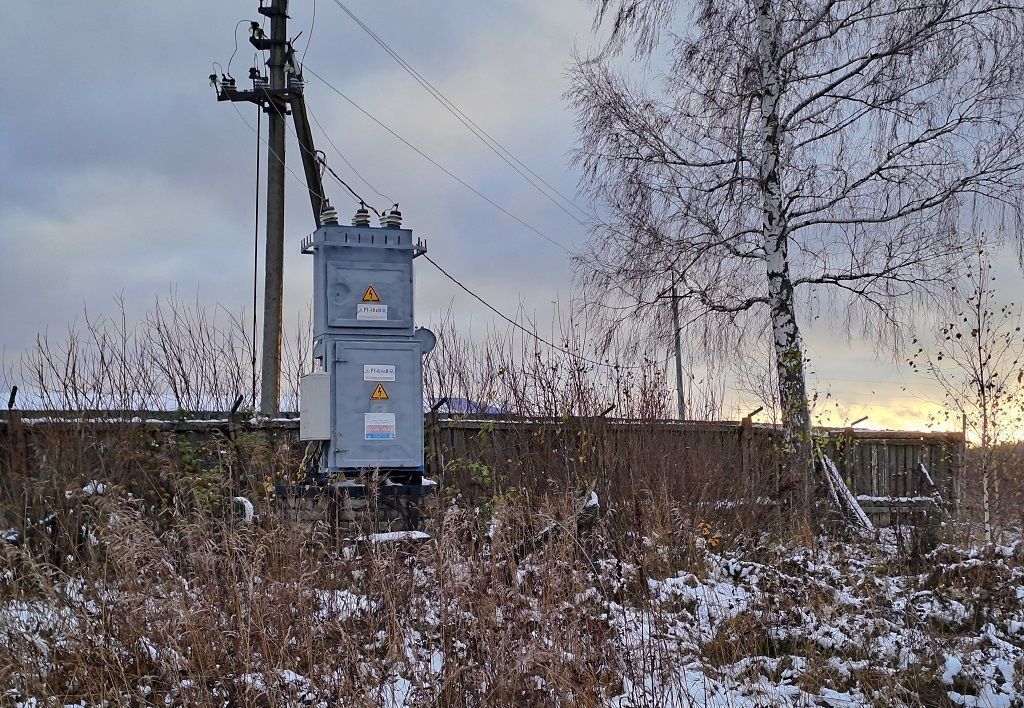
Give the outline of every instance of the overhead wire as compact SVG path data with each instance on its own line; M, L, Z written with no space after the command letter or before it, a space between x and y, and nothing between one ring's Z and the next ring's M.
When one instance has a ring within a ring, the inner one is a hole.
M301 150L311 157L330 173L333 178L337 181L361 204L370 207L375 213L380 214L378 210L374 208L365 200L342 178L326 163L326 156L322 157L320 154L312 153L302 143L294 127L289 124L287 120L284 120L284 124L287 130L291 132ZM272 102L272 98L264 86L263 91L267 98L267 100ZM319 195L324 201L328 201L326 195ZM311 193L315 193L307 184L307 188Z
M505 314L451 274L430 257L424 254L424 258L449 280L471 296L500 318L525 334L552 349L590 365L612 369L642 370L648 367L635 365L619 364L614 364L589 358L559 346L546 339ZM322 166L362 204L376 211L378 211L368 204L325 162L321 162ZM311 193L316 194L312 188L290 168L286 166L291 175ZM266 145L270 154L277 158L276 153L272 150L267 142L257 133L262 144ZM659 365L666 363L674 354L652 362ZM250 130L254 130L234 105L236 111Z
M614 369L630 369L643 370L644 366L613 364L586 357L559 346L536 333L505 314L451 274L429 256L424 253L423 257L443 275L454 284L483 305L501 319L530 337L552 349L590 365ZM522 225L568 252L566 247L528 224L477 190L431 158L418 148L360 106L312 69L304 66L312 75L362 113L433 165L444 172L450 177ZM365 180L338 149L317 119L311 114L318 127L335 150L349 166L367 185L381 196L387 198ZM351 192L356 193L324 162L327 170Z
M487 196L442 165L366 110L338 89L326 79L312 69L307 66L303 68L310 73L327 87L390 134L431 164L483 200L525 228L561 249L567 253L571 253L570 249L563 244L527 222Z
M360 106L312 69L309 69L310 73L346 101L433 165L466 188L523 226L567 252L570 250L562 244L543 233L497 203L457 176ZM624 369L641 370L648 367L625 364L615 364L586 357L558 345L548 340L509 317L492 305L462 282L457 279L430 257L424 254L424 258L449 280L482 304L500 318L525 334L554 350L588 364L595 366L618 370ZM364 178L338 148L320 123L307 107L307 111L321 132L335 151L356 175L376 193L380 196L390 201L389 197L378 190ZM326 159L322 159L317 155L313 155L320 165L356 199L362 204L368 206L373 209L337 172L326 163ZM289 167L285 164L286 169L311 193L315 194L306 182L302 179ZM280 159L268 144L262 137L261 133L257 128L256 132L259 142L267 145L268 153ZM241 120L252 130L254 129L232 103ZM287 120L284 125L299 139L293 128L287 125ZM303 60L309 47L309 39L303 55ZM299 146L309 154L307 149L299 141ZM404 60L396 55L396 59L404 64ZM364 27L372 36L377 37L369 29ZM326 199L325 195L319 195L322 199ZM408 68L418 76L414 69ZM452 109L459 110L452 104ZM651 363L664 363L660 361ZM358 18L352 17L358 22Z
M234 102L230 102L232 107L246 126L256 134L261 144L267 147L270 156L282 161L286 169L292 176L297 181L305 188L308 193L318 196L324 201L328 201L326 195L317 193L311 186L290 167L285 163L262 136L260 131L252 126L240 111ZM322 165L333 178L341 184L353 197L356 201L372 209L377 213L381 213L362 197L341 177L327 164L325 159L321 159L319 155L310 155ZM286 128L299 140L293 127L284 121ZM299 146L306 154L310 154L300 141ZM258 115L261 119L262 112Z
M535 189L553 204L582 226L588 225L545 190L541 184L564 201L586 219L594 218L580 207L575 202L545 180L466 114L400 55L356 15L340 0L332 0L342 10L390 56L418 83L468 130Z
M590 365L612 369L643 370L649 368L646 366L612 363L589 358L564 348L546 339L505 314L451 274L424 252L422 257L439 271L445 277L497 316L515 328L552 349ZM662 360L651 361L650 363L660 365L672 357L670 356Z
M305 58L310 46L316 20L316 0L313 0L312 5L312 17L306 44L302 55L299 62L300 66L304 63Z
M500 318L522 332L554 350L588 364L611 369L641 370L647 367L642 366L621 364L611 364L586 357L559 346L542 337L506 315L452 275L429 256L424 254L424 258L449 280L482 304ZM260 143L266 146L269 154L280 159L259 132L250 125L233 102L232 106L249 129L256 132ZM298 174L285 164L286 168L295 180L304 186L308 192L316 194ZM335 178L344 183L334 172L330 167L323 163ZM655 362L659 365L671 357ZM351 192L358 198L358 194Z
M642 366L622 364L614 364L589 358L559 346L548 340L506 315L452 275L435 261L425 254L424 258L449 280L482 304L500 318L525 334L554 350L588 364L611 369L642 370L647 367ZM232 106L242 121L250 130L256 133L259 143L267 147L269 156L281 159L263 137L260 130L252 127L232 101ZM305 187L309 193L316 194L300 176L285 163L286 168L293 178ZM325 163L320 163L358 199L365 204L359 196ZM661 364L669 360L671 356L653 363ZM319 195L323 199L327 198L323 195Z
M284 164L285 168L292 176L297 181L303 186L308 193L318 196L322 199L327 199L324 195L316 192L290 167L286 163L269 144L267 140L263 138L244 116L237 107L233 101L229 102L241 120L248 127L250 131L256 132L262 144L268 148L268 155L273 157L280 161Z
M361 174L336 145L319 121L307 103L306 109L309 116L317 126L321 133L335 152L356 176L374 192L381 197L389 202L394 202L395 200L380 191Z
M232 61L238 50L237 31L240 25L246 22L250 22L250 20L241 19L236 23L233 34L234 44L234 48L232 54L231 54L227 63L226 74L230 77L230 70Z
M351 193L356 200L368 206L370 205L343 179L332 169L326 164L326 159L322 160L316 155L310 155L316 160L325 168L329 171L333 178L339 182L347 191ZM314 0L313 5L313 15L309 32L307 39L306 46L303 52L302 59L303 61L311 42L313 30L315 26L316 16L316 4ZM335 150L352 170L365 182L367 181L362 178L348 160L340 152L317 121L318 126ZM235 44L235 48L229 60L228 66L230 67L231 60L237 52L238 45L237 40L237 30L239 25L247 20L241 20L236 24L234 34ZM283 121L285 125L295 136L300 148L308 154L309 154L308 149L303 146L301 141L298 140L298 136L294 129L289 125L287 121ZM299 180L303 184L310 193L315 193L304 180ZM264 87L264 92L266 95L268 100L272 102L272 99ZM319 195L322 200L327 201L326 195ZM258 54L254 56L254 67L256 62L255 58ZM374 188L367 182L368 186L372 189ZM294 172L292 172L293 176L298 177ZM380 195L387 199L389 198L384 195ZM268 145L268 150L270 150L269 143ZM374 189L375 192L378 191Z
M321 162L322 167L353 196L361 205L366 207L378 215L382 215L384 213L377 209L367 202L343 179L324 161Z
M324 201L328 201L326 194L318 193L285 162L281 158L261 135L244 117L235 104L231 102L232 106L241 119L251 131L257 132L258 137L262 144L266 146L270 155L282 161L286 169L309 193L319 197ZM310 155L315 159L344 187L350 192L357 202L370 206L356 191L332 169L317 154ZM284 121L286 128L299 139L293 127ZM300 142L299 147L308 154L308 150Z
M429 256L424 253L423 257L449 280L482 304L500 318L522 332L554 350L591 365L613 369L641 370L647 368L643 366L620 364L613 364L588 358L557 345L542 337L506 315L452 275ZM326 163L320 163L362 203L366 204ZM296 180L300 182L310 193L316 194L293 170L285 166ZM266 141L258 134L262 143L266 145L271 155L277 157ZM254 128L249 124L235 106L236 111L250 129ZM653 363L662 364L671 357Z

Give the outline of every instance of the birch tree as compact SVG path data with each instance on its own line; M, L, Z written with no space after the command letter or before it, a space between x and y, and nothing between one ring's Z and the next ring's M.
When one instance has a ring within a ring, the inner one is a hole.
M996 218L1017 217L1022 205L1024 123L1021 99L1024 37L1021 7L994 0L698 0L692 6L672 0L596 0L596 26L609 28L600 52L574 62L568 96L577 112L580 137L577 155L585 188L603 205L606 220L597 227L590 250L576 262L592 303L619 325L650 311L666 288L675 286L691 318L708 330L730 331L740 339L762 332L772 343L789 471L811 480L811 418L806 389L800 315L814 301L843 328L855 322L876 331L896 331L920 303L952 278L961 260L961 222L966 206ZM664 64L663 72L637 70Z
M946 413L954 412L974 441L975 449L969 457L968 467L980 483L980 506L985 542L993 543L992 506L998 505L999 479L1021 445L1020 436L1024 426L1024 343L1021 305L998 302L991 259L983 244L979 244L974 256L972 266L962 281L951 289L952 307L939 322L934 343L923 343L907 361L914 370L927 374L939 384L944 394Z

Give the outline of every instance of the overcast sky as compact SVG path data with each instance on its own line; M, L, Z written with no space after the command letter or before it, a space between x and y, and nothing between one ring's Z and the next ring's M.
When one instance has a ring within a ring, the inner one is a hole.
M255 137L256 107L218 103L207 79L214 61L226 64L234 46L233 32L239 20L259 19L256 0L152 2L109 0L88 3L54 0L6 5L2 34L7 46L0 115L0 347L8 360L30 345L38 331L61 332L85 307L96 314L112 310L115 296L122 293L134 317L168 292L237 310L251 301ZM575 137L574 118L562 99L572 47L593 47L591 6L579 0L515 0L507 2L392 0L348 0L347 4L410 63L480 125L564 194L576 195L576 178L568 164ZM401 204L406 226L428 240L432 257L498 307L549 321L554 303L573 296L567 254L487 204L409 149L308 74L307 103L338 147L373 187ZM318 0L312 33L313 0L290 0L291 32L301 53L312 35L305 63L442 165L518 216L571 249L585 242L584 229L536 192L447 113L330 0ZM904 373L867 345L825 329L807 328L807 343L821 391L831 390L851 419L868 412L876 426L914 423L935 391L913 382L906 393L895 383ZM301 183L287 174L286 313L292 316L306 308L311 294L311 261L298 253L298 242L314 226ZM450 307L461 328L482 335L493 318L424 263L417 272L418 321L428 324ZM387 204L316 135L333 168L379 207ZM253 58L245 23L237 28L238 49L230 69L243 85ZM328 184L328 193L345 221L356 205L338 187ZM288 134L289 165L301 176L298 149ZM1013 266L1000 275L1019 289L1020 271Z

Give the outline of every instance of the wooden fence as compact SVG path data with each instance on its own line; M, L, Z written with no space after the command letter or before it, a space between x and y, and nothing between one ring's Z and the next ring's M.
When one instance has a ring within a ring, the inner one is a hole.
M510 478L513 483L523 483L531 468L552 470L562 467L585 477L587 467L605 477L621 477L639 465L654 478L663 476L700 488L711 498L715 489L731 497L768 491L779 438L777 427L741 422L636 421L616 419L550 419L512 420L495 417L477 416L428 420L430 468L436 469L485 465L493 476ZM964 437L961 433L889 431L823 428L815 429L817 442L837 467L844 480L863 505L878 514L892 507L912 505L940 492L946 501L954 503L960 498L965 455Z
M711 422L590 418L551 418L519 419L491 416L431 416L427 420L427 473L470 493L505 486L539 489L577 487L588 482L605 495L635 494L638 487L654 488L669 496L717 500L753 498L774 493L778 428L750 422ZM961 498L965 450L964 435L957 433L817 429L815 437L863 506L884 522L890 511L920 503L937 491L953 505ZM32 445L38 431L64 427L104 429L131 427L201 436L242 430L261 431L283 438L298 449L297 420L293 415L272 420L246 420L220 412L182 416L164 412L58 412L22 411L19 415L20 444ZM12 445L8 415L0 414L0 447ZM0 462L10 453L0 450Z

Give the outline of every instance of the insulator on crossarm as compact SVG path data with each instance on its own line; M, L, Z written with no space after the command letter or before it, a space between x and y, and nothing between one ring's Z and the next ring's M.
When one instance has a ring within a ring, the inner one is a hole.
M266 76L260 74L257 68L254 67L249 70L249 78L252 80L255 91L264 90L270 86L269 81Z

